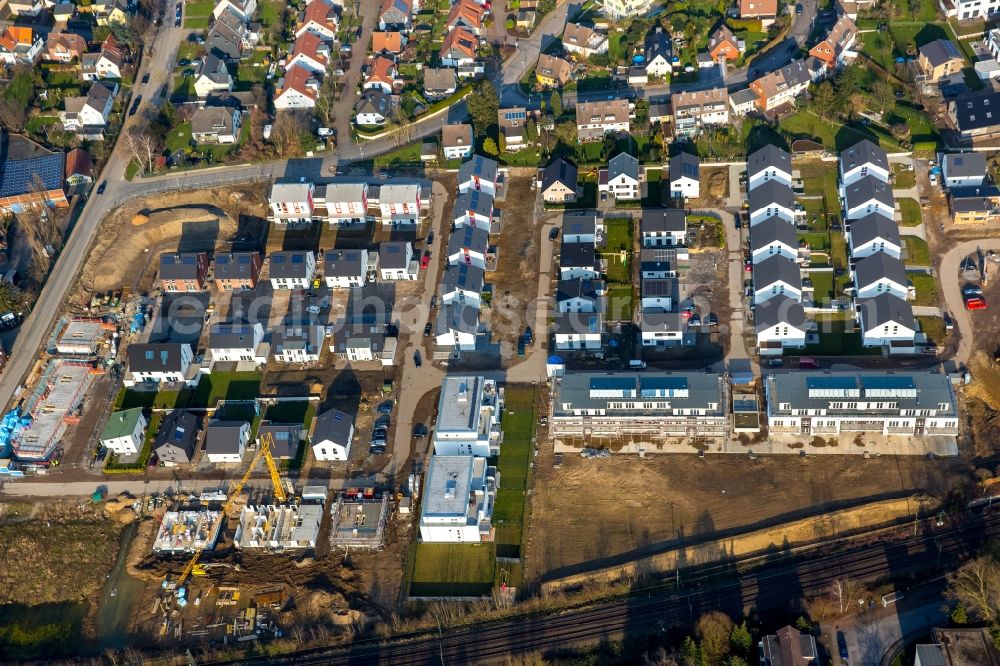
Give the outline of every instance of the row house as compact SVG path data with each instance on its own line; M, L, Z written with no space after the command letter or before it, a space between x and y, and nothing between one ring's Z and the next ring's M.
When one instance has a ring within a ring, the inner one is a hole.
M884 253L896 259L900 258L903 246L897 224L892 220L881 214L871 213L848 223L845 233L851 258L860 259L878 253Z
M317 208L325 208L327 221L331 227L355 224L363 224L366 220L369 204L367 183L332 183L317 189L315 201Z
M417 279L418 273L417 261L414 257L413 247L410 242L398 241L388 241L380 243L377 262L380 278L385 281L391 281L400 280L413 281Z
M557 285L555 299L558 313L596 313L603 311L603 297L606 293L606 286L603 281L591 278L577 278L566 280L560 280Z
M792 180L791 154L772 144L768 144L748 155L747 164L747 190L753 190L763 183L775 181L790 188Z
M772 216L762 221L752 228L749 243L751 263L755 264L774 256L781 256L796 262L799 257L799 242L795 226L787 221L777 216Z
M479 226L464 224L453 230L449 237L447 249L447 260L449 265L466 264L474 266L482 270L487 270L487 256L489 252L489 231Z
M790 223L794 224L798 208L792 188L778 180L769 180L748 191L749 216L751 233L755 225L773 216L778 216Z
M169 293L177 293L198 292L204 289L209 269L209 262L207 253L165 253L160 255L159 262L159 279L162 291Z
M855 258L852 268L852 275L854 282L856 298L867 298L877 296L881 294L891 294L900 299L906 299L908 295L908 282L904 265L900 259L886 252L875 252L861 258Z

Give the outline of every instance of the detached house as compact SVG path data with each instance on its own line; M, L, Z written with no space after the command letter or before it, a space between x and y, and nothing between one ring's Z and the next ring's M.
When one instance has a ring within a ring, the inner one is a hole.
M347 249L343 250L328 250L324 256L324 278L326 285L331 288L342 289L363 286L370 268L374 268L374 261L370 266L368 250L363 249Z
M781 355L786 348L803 348L806 344L807 325L803 306L796 300L783 295L778 295L756 306L754 310L754 323L758 349L761 355Z
M317 415L313 421L309 441L313 451L315 459L320 462L346 461L349 457L354 434L354 418L348 414L339 410L332 408Z
M682 200L689 198L696 198L700 196L700 161L697 155L686 152L682 152L669 160L669 181L671 198Z
M325 327L320 325L293 324L282 326L272 334L272 350L276 361L287 363L298 363L319 362L322 351L323 343L325 336Z
M442 305L435 320L434 333L436 344L445 347L450 347L464 351L473 351L476 347L476 340L479 330L479 310L477 305L465 304L456 301Z
M209 267L209 261L206 253L165 253L160 255L159 262L159 279L162 290L169 293L188 292L197 292L204 289Z
M418 223L420 219L420 186L416 184L389 184L380 186L378 202L380 213L381 224L402 225L413 225Z
M611 159L608 164L608 169L599 171L599 191L609 193L617 200L636 200L641 198L640 181L640 168L638 159L626 153L620 153Z
M282 289L301 290L310 288L313 279L316 273L316 259L312 251L282 251L272 253L269 258L269 278L273 289L277 290Z
M919 48L918 64L927 82L936 82L961 73L965 64L964 59L952 41L945 39L937 39L924 45Z
M258 322L253 324L243 323L222 323L213 325L210 330L208 347L211 354L211 360L213 364L219 362L252 362L262 366L267 360L267 354L264 343L264 332L262 324Z
M553 322L553 339L556 351L591 350L598 350L602 348L603 326L603 317L601 313L595 312L586 313L580 312L569 312L556 315Z
M354 122L360 126L381 126L396 115L396 104L393 96L377 87L363 91L356 108Z
M123 60L120 54L110 50L103 50L97 53L84 53L81 58L81 80L86 81L95 81L109 79L122 79Z
M249 30L247 22L232 8L228 8L217 16L206 38L205 46L209 53L213 53L229 62L235 62L249 56L254 46L255 37Z
M558 313L572 313L576 312L591 313L602 311L603 307L601 298L605 291L605 286L602 281L588 278L575 278L577 279L562 280L558 282L555 296Z
M137 454L143 444L147 422L142 413L141 406L131 409L112 413L107 422L101 436L101 444L108 449L120 455L132 455Z
M310 222L313 216L315 191L312 183L289 182L283 183L276 182L271 185L269 196L270 215L269 219L277 223Z
M433 100L439 100L447 97L455 93L457 89L457 75L453 68L442 67L444 68L423 68L423 83L424 93L427 98Z
M979 187L985 183L987 166L985 154L977 152L946 154L938 156L942 171L942 183L947 188Z
M325 41L330 42L335 41L338 24L336 6L326 0L311 0L307 5L296 28L295 37L298 38L307 32L313 33Z
M1000 92L994 92L990 91L963 95L948 102L947 111L949 118L963 140L990 139L1000 134Z
M656 26L646 37L644 46L645 54L645 70L647 77L661 78L673 72L672 59L672 45L669 35L663 31L662 26Z
M65 130L77 133L82 138L103 139L103 133L109 119L118 87L116 83L105 84L100 82L95 82L90 88L87 95L82 97L72 97L64 99L64 110L59 112L60 119Z
M825 63L828 69L832 71L856 59L858 55L856 47L858 32L857 27L852 19L847 16L841 16L830 30L826 37L810 49L809 55L816 58Z
M463 29L474 35L479 36L482 30L482 24L483 8L474 0L458 0L458 2L453 3L450 12L446 21L446 26L449 31L459 28Z
M162 465L169 467L190 463L194 457L198 441L199 419L194 413L184 410L173 410L163 418L153 444L153 449Z
M442 129L442 147L444 155L446 159L462 159L471 155L473 147L473 134L471 124L465 123L452 123L445 125Z
M11 66L19 64L33 65L37 63L40 58L45 45L41 36L36 36L30 27L8 26L0 36L0 63Z
M772 298L782 295L801 302L802 284L800 269L794 261L782 256L773 256L754 265L752 273L753 291L753 303L758 305Z
M394 57L401 53L405 43L402 33L393 31L383 32L376 31L372 33L372 46L371 50L373 54Z
M495 160L476 154L469 160L461 164L458 175L458 187L460 194L472 190L486 192L492 197L496 197L499 180L499 165Z
M761 20L762 27L766 28L774 22L777 16L778 6L777 0L740 0L739 5L739 16L742 18L756 18Z
M367 76L362 85L363 90L377 89L387 94L392 94L397 76L395 64L391 59L382 56L378 56L373 61L369 68Z
M191 129L192 139L199 144L234 144L238 142L242 126L242 115L239 109L224 107L204 107L196 110L191 117Z
M190 345L183 343L134 343L128 346L128 375L125 380L127 387L140 383L156 383L167 382L172 383L187 382L190 367L194 360L194 355Z
M712 60L716 62L734 60L738 60L742 52L739 42L732 31L724 24L720 24L710 36L708 44L708 53Z
M309 109L314 108L318 97L319 83L313 72L306 68L298 65L294 65L287 69L284 76L278 83L275 93L273 102L276 109Z
M541 54L538 59L535 71L536 79L539 84L546 87L561 87L569 81L572 74L572 65L567 61L557 57L546 54Z
M208 462L219 464L229 463L233 464L241 462L250 438L250 423L242 421L213 421L207 425L205 439L205 452Z
M908 292L908 282L904 266L901 260L884 252L877 252L859 259L854 263L853 272L855 287L855 298L863 298L872 297L887 293L906 300Z
M379 247L378 254L378 266L380 278L385 281L403 280L412 281L417 279L418 273L417 262L414 258L413 248L411 242L397 241L391 242L382 242Z
M214 282L217 288L222 291L229 291L243 289L254 289L258 281L262 264L261 254L257 252L229 252L215 254Z
M643 247L673 247L684 246L686 241L686 211L682 209L647 209L642 211L640 226L641 243Z
M803 60L793 60L791 63L762 77L750 82L749 86L757 96L757 105L759 110L765 113L771 112L785 104L794 104L795 98L805 92L813 80L809 68Z
M329 66L331 52L329 44L320 36L314 32L304 31L294 42L292 51L286 65L286 70L294 66L302 67L316 75L322 77Z
M211 93L228 92L233 89L233 80L224 61L215 55L210 53L205 57L196 74L194 84L195 91L200 99L206 99Z
M602 236L604 231L603 220L599 213L578 213L564 215L562 223L562 241L570 243L587 243L596 244Z
M454 28L445 38L439 54L443 66L456 68L459 77L475 76L484 72L484 65L477 60L478 37L463 28Z
M79 35L72 33L51 32L47 37L44 50L41 56L42 60L55 62L68 63L75 59L80 60L87 50L87 44L86 39Z
M508 107L498 109L498 125L503 149L507 152L516 152L526 147L525 136L525 128L528 121L528 114L525 107Z
M389 30L403 32L409 32L412 28L411 14L412 12L412 5L411 0L384 0L379 14L378 23L379 30L384 31Z
M608 39L606 35L596 32L593 28L579 24L567 22L562 37L563 49L584 59L588 58L592 55L606 53L608 49Z
M609 101L581 102L576 105L576 115L578 140L582 142L587 141L602 140L606 133L630 132L630 104L627 99L607 100Z
M375 361L380 362L382 366L390 366L394 364L395 355L397 347L397 337L389 334L390 332L384 324L348 323L343 322L333 331L330 350L339 357L351 362L362 362Z
M917 328L911 305L904 300L892 294L884 293L872 298L859 298L856 302L857 313L862 334L862 344L867 347L876 347L889 346L892 353L914 353L914 340Z
M577 197L577 187L578 169L574 164L563 158L556 158L546 166L542 173L541 184L541 193L544 203L562 204L575 202Z
M592 243L576 243L562 242L559 260L560 280L586 279L595 280L599 277L599 269L595 247Z
M213 10L213 18L217 19L229 10L239 16L245 23L250 23L257 8L257 0L219 0L216 4Z

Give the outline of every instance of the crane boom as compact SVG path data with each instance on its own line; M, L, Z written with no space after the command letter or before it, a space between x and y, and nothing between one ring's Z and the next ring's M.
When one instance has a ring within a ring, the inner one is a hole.
M215 533L224 518L236 501L260 460L263 457L268 468L276 500L281 503L287 502L287 494L282 484L276 464L271 452L274 442L273 436L269 431L259 438L260 444L258 449L240 480L233 483L228 494L227 499L210 533ZM180 587L192 573L196 566L205 546L197 547L175 584Z

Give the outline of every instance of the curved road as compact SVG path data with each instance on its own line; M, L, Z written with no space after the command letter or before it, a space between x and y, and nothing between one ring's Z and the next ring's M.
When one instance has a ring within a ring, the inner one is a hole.
M985 238L985 239L966 241L959 244L947 252L941 260L938 273L943 291L945 303L960 336L958 349L952 360L957 369L967 364L973 348L973 318L975 314L965 309L959 277L961 262L968 256L980 251L984 252L988 250L1000 251L1000 238Z

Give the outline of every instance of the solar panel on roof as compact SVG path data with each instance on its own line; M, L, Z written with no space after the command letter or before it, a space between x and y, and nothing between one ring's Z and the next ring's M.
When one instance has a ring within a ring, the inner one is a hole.
M272 263L276 263L280 264L285 263L286 259L287 258L283 255L277 255L273 257L272 258Z
M291 257L293 265L294 264L299 264L304 262L304 257L301 255L294 255Z
M251 263L251 257L248 255L240 255L238 258L239 263L242 264L247 264Z
M196 262L196 257L188 255L185 255L182 259L182 263L186 265L194 265Z
M634 380L629 377L596 377L590 379L590 388L601 390L624 389L629 389L634 388Z
M854 377L821 376L808 378L807 377L806 384L808 388L856 388L856 382Z
M911 376L886 375L888 376L866 376L862 378L862 382L865 388L914 388L917 386Z

